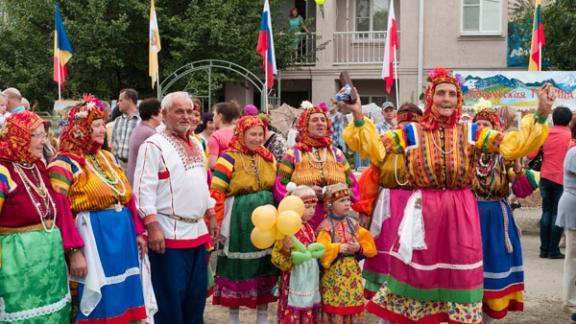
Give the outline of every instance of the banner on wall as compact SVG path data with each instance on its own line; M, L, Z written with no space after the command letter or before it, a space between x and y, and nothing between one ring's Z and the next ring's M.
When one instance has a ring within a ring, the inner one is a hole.
M508 21L507 48L507 67L514 68L523 68L527 69L529 60L531 40L531 30L532 26L528 23L524 22Z
M464 107L470 109L481 98L491 101L495 107L508 106L521 110L533 109L537 108L538 100L537 94L540 87L545 83L552 83L558 90L557 97L554 106L568 106L571 110L576 111L576 71L531 71L454 71L454 74L463 84L462 88L464 96Z

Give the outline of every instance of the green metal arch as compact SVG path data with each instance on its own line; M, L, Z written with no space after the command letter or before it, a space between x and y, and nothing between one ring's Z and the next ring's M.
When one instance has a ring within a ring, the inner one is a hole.
M224 60L210 59L206 59L189 63L179 68L162 81L159 88L160 98L164 96L177 81L188 75L202 70L211 70L213 68L219 68L231 71L243 77L259 91L262 92L264 85L263 81L249 70L242 66L232 62ZM212 73L209 71L209 78Z

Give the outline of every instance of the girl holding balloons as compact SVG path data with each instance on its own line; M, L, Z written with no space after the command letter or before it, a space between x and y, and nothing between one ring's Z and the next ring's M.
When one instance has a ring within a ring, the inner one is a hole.
M217 200L217 209L224 212L219 243L213 303L231 308L229 323L239 323L239 307L257 308L257 324L267 323L267 304L276 300L272 292L277 280L277 270L271 263L271 248L261 250L251 242L251 233L254 228L250 215L257 207L274 203L272 189L274 185L276 172L276 162L271 152L262 146L267 126L265 122L257 116L243 116L237 123L230 147L218 160L214 170L212 185L212 196ZM271 238L265 236L260 238L266 240ZM271 210L275 217L275 209ZM272 236L272 242L276 239Z
M322 297L322 306L321 323L363 323L364 302L362 278L358 260L364 257L372 257L377 255L375 243L370 233L359 225L351 216L351 192L346 184L340 183L326 187L324 199L327 215L318 228L317 242L321 243L326 248L326 252L320 260L321 265L325 269L322 275L320 283L320 289Z
M318 201L315 191L311 187L302 185L298 186L291 182L287 187L290 195L298 197L303 201L305 208L301 217L302 225L299 231L292 236L276 241L272 254L272 263L282 271L279 287L279 297L277 314L278 318L278 323L285 324L297 323L301 324L310 323L318 323L319 319L321 299L319 289L319 279L320 275L318 263L315 259L323 255L325 250L323 246L317 243L314 229L308 222L314 215ZM310 254L305 253L310 250Z

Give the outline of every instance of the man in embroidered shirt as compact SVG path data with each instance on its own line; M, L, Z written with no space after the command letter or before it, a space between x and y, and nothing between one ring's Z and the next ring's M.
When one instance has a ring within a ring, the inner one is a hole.
M134 128L139 124L141 119L137 108L138 94L136 90L132 89L122 89L119 95L118 104L119 109L123 114L116 119L112 133L111 140L111 147L115 157L124 170L126 170L129 153L129 142L130 136Z
M187 92L176 92L167 95L162 101L162 115L166 126L165 130L150 137L140 146L134 178L134 191L140 214L147 226L150 250L149 255L153 284L159 310L154 319L159 323L202 323L206 296L208 267L206 246L210 245L216 234L216 219L214 211L215 202L209 194L207 162L201 144L192 134L190 118L194 111L193 102Z

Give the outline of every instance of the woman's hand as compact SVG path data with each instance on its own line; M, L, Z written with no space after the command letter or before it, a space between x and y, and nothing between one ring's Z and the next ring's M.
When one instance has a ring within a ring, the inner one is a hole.
M552 107L557 96L556 89L549 83L544 84L538 91L538 109L537 111L540 116L544 117L548 117L552 110Z
M148 224L147 228L148 232L148 245L151 250L157 253L163 254L165 251L165 238L162 230L158 222L153 222Z
M148 246L146 241L143 237L142 235L137 235L136 239L139 250L141 254L141 255L142 260L147 253L148 251Z
M78 278L82 278L86 277L87 273L87 263L82 251L78 250L69 256L70 266L70 276Z
M353 114L354 120L356 122L363 120L362 104L361 103L360 96L356 88L354 87L352 91L356 96L356 101L354 104L350 104L346 102L342 102L342 106ZM342 91L343 89L339 90Z

